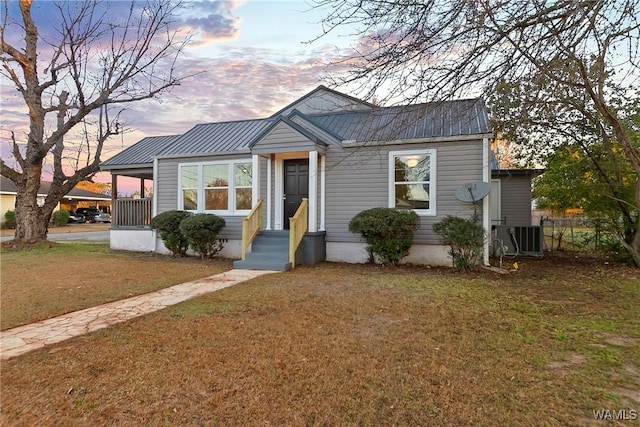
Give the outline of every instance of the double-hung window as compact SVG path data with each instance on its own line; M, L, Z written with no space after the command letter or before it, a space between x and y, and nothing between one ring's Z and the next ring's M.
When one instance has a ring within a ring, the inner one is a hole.
M206 212L229 215L242 215L248 213L252 207L252 162L245 160L226 161L189 164L183 164L179 166L180 189L179 204L179 209L197 212Z
M198 165L181 166L181 209L188 210L197 210L198 194Z
M422 150L393 151L389 153L389 207L411 209L420 215L436 215L436 209L436 150L432 149Z

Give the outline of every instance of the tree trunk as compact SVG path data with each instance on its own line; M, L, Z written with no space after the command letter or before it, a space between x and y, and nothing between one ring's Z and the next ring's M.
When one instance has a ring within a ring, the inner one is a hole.
M24 178L23 185L18 185L15 208L16 222L16 227L14 239L19 242L32 243L47 240L48 224L54 208L46 206L38 207L38 194L40 187L40 175L41 167L36 164L30 172L23 175Z
M636 267L640 267L640 213L637 213L635 220L635 232L630 242L627 246L627 248L631 254L634 260ZM638 178L636 182L635 194L636 208L640 210L640 178Z
M41 208L37 207L33 208L31 206L20 209L16 205L16 221L15 240L18 241L28 243L34 243L47 240L48 227L48 223L51 215L47 216L42 213Z

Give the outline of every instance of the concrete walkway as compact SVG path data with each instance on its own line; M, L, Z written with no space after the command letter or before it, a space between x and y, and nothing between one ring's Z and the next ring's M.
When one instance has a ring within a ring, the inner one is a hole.
M173 286L162 290L133 297L74 312L35 323L18 327L0 332L0 359L8 359L48 345L54 344L76 336L84 334L174 305L200 295L220 290L234 285L275 271L233 270L227 272Z

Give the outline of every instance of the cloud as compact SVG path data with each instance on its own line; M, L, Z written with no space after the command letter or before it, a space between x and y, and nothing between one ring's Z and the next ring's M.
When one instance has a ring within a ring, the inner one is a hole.
M107 159L146 136L180 134L200 123L260 118L269 116L324 82L327 74L337 69L326 66L330 63L338 63L347 56L348 50L323 45L311 46L292 42L284 47L237 47L230 42L204 57L201 49L188 49L178 63L180 75L195 75L159 98L125 105L119 121L127 127L127 132L109 139L104 146L102 160ZM231 1L188 2L190 7L177 17L177 24L194 33L196 47L237 37L241 20L235 12L243 3ZM5 159L9 147L6 130L21 130L15 136L24 138L28 125L27 111L19 94L6 78L0 78L0 87L3 115L0 150ZM38 20L52 12L49 2L35 2L38 6ZM110 8L118 8L117 13L128 13L128 2L108 2ZM55 28L48 22L42 31L48 35ZM78 132L72 132L66 138L70 147ZM49 48L43 44L41 51L44 59ZM12 8L16 2L9 2Z
M186 8L182 11L180 25L182 31L189 31L192 35L192 41L189 47L192 49L204 47L218 41L235 39L239 34L239 26L242 20L233 12L244 3L240 1L220 0L214 1L206 1L190 2Z

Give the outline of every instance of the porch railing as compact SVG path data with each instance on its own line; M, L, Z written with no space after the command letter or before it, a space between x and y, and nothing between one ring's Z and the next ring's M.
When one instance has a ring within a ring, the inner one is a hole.
M112 227L147 227L152 217L152 198L144 198L142 199L117 199L113 200L112 217Z
M293 269L295 266L295 254L298 247L308 229L308 198L303 198L301 203L293 217L290 218L290 225L289 260Z
M263 227L263 200L260 198L251 211L248 216L242 219L242 235L241 252L242 260L246 259L246 254L249 246L252 240Z

